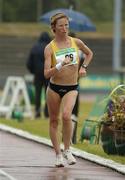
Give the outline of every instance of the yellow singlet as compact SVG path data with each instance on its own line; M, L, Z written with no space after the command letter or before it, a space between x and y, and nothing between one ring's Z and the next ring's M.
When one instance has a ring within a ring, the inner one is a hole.
M51 65L53 67L58 63L65 59L66 56L68 56L72 59L70 64L67 65L78 64L79 58L78 52L78 48L73 38L71 36L71 46L72 47L68 48L59 49L56 44L54 40L51 41L51 45L53 52L52 60Z

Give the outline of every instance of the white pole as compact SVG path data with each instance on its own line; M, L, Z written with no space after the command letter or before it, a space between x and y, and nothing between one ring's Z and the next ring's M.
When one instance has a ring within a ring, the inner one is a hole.
M122 12L122 0L114 0L114 34L113 49L113 70L116 71L121 68L121 33L122 35L121 30L122 14L121 16Z
M4 21L3 20L3 0L0 0L0 22Z

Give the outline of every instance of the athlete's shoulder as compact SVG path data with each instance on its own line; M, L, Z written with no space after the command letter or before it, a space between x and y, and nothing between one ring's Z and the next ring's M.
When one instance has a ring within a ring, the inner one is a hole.
M80 46L83 45L81 46L85 45L83 41L81 40L82 39L76 38L74 40L77 45L78 46Z
M53 39L50 43L51 46L55 45L55 40Z
M51 41L50 43L46 45L45 50L45 52L52 52L52 50Z

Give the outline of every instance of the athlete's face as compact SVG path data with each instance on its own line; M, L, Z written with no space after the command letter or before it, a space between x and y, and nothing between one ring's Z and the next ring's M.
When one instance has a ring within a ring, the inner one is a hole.
M55 32L56 32L65 33L63 34L68 33L69 26L69 22L68 22L67 18L62 18L58 20L57 21L55 28Z

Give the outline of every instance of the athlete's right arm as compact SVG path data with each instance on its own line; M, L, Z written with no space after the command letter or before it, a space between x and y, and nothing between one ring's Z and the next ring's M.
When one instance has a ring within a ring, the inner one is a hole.
M52 50L50 44L49 44L45 47L44 54L45 59L44 70L44 74L45 78L49 79L51 77L58 71L55 67L51 67L51 62L52 54Z
M51 59L53 54L52 49L50 44L48 44L45 48L44 53L45 61L44 70L44 74L45 78L49 79L51 77L54 75L55 75L55 73L59 72L59 71L64 65L69 64L70 60L71 62L70 58L67 57L63 60L61 60L63 61L57 64L55 65L57 66L51 67L51 62L52 60Z

